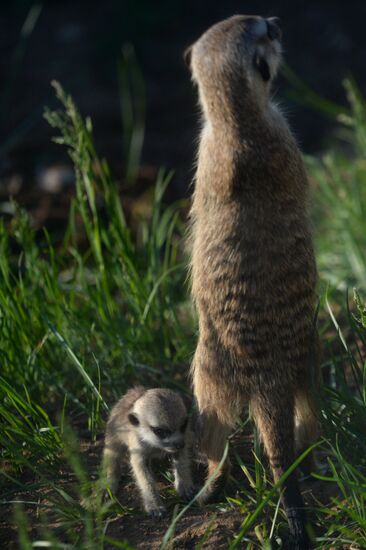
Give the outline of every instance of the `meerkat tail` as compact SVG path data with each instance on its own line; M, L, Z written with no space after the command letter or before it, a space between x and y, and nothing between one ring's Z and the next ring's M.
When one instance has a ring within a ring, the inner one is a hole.
M275 484L295 461L295 443L294 430L295 404L291 391L283 391L280 396L278 391L274 391L272 396L256 394L251 401L251 410L260 433L269 461ZM291 546L292 550L306 550L310 547L306 529L306 517L303 500L299 489L296 472L294 470L282 484L282 502L287 516L292 538Z

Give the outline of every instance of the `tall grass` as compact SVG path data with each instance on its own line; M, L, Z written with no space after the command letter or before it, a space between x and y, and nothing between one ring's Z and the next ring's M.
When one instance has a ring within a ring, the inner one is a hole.
M337 115L338 126L338 139L333 148L319 159L309 157L308 165L317 187L315 197L315 213L319 267L325 280L339 288L355 285L365 289L366 283L366 249L365 245L366 223L366 104L354 82L347 80L344 84L350 106L349 110Z
M129 229L120 195L105 160L99 158L94 146L91 119L83 119L69 95L55 82L60 111L46 111L46 118L55 130L57 142L68 149L76 172L76 192L63 242L55 246L47 232L36 233L27 214L15 205L11 224L0 223L0 390L1 506L8 514L15 503L13 524L18 527L19 548L39 547L101 549L107 544L118 548L131 548L128 542L109 538L109 521L135 512L118 503L102 503L98 471L88 469L77 439L93 444L101 432L109 405L133 383L177 386L184 390L187 369L178 366L189 363L194 344L195 324L187 294L182 222L178 204L164 205L164 192L173 175L161 171L157 179L150 214L134 233ZM330 293L322 299L320 313L325 369L330 374L321 399L322 425L321 454L326 471L312 475L323 489L307 496L315 548L366 547L366 329L365 296L362 291L347 302L343 295L340 309ZM322 277L341 287L353 282L363 286L365 265L363 256L365 196L363 186L366 121L363 101L349 83L350 114L341 121L353 146L351 160L344 154L332 152L322 160L308 160L313 180L317 181L315 203L320 205L315 213L318 231L317 246ZM244 464L239 454L233 454L242 476L234 480L238 492L215 507L217 512L239 510L244 521L228 541L227 548L280 548L287 526L277 493L266 473L260 445L257 439L251 464ZM142 127L134 138L132 123L126 148L136 151L129 167L129 184L136 177ZM178 511L162 540L161 547L168 547L183 515L190 513L191 505ZM208 522L198 548L210 543L213 522Z
M64 419L68 417L92 439L101 428L103 411L133 383L143 382L181 385L182 373L176 381L170 373L170 364L188 361L191 348L191 327L180 319L190 319L190 308L184 289L186 275L180 247L181 227L177 205L163 206L164 192L173 175L160 171L157 181L149 219L142 221L138 235L132 235L127 225L119 194L106 162L98 158L94 147L91 121L82 119L70 97L55 82L54 87L63 108L56 112L46 111L46 119L58 133L55 140L67 148L74 164L76 176L76 196L70 211L70 220L63 243L56 249L46 231L41 235L35 233L28 215L17 207L11 225L0 224L0 357L1 363L0 404L4 502L10 502L18 489L31 490L50 484L58 500L57 511L64 519L67 533L83 517L75 499L60 485L65 483L62 477L54 482L55 473L66 459L72 462L63 438ZM101 535L89 534L89 539L101 541Z

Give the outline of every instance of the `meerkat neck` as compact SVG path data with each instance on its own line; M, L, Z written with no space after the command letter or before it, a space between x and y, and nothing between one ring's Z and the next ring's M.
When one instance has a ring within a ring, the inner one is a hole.
M202 93L200 98L205 118L215 133L223 137L238 139L253 135L253 128L257 128L266 117L266 112L269 107L269 101L266 93L261 98L255 97L253 99L250 87L244 79L240 86L231 87L230 82L218 82Z

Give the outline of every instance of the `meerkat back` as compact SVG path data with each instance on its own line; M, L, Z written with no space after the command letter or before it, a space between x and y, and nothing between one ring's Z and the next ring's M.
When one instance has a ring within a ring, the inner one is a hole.
M307 212L308 181L299 149L285 120L270 98L271 83L279 66L281 54L281 32L278 19L252 16L235 16L213 26L187 51L186 56L198 89L203 119L191 216L192 224L192 292L199 316L199 339L192 366L193 385L201 417L202 433L201 446L207 456L209 476L216 471L224 450L226 438L245 405L249 405L262 437L275 480L279 480L295 459L295 417L298 422L297 439L299 448L306 447L315 435L317 424L313 394L313 381L318 379L317 361L313 361L317 347L314 328L316 269ZM294 548L308 548L303 503L295 473L284 482L282 501L288 517ZM227 464L202 498L203 503L211 499L228 469Z

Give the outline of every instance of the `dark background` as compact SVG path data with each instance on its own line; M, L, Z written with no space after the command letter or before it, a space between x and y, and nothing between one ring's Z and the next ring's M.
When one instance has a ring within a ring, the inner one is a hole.
M3 201L10 194L21 196L37 188L40 174L51 165L68 161L63 149L50 143L52 131L42 117L43 105L56 106L50 81L55 78L72 94L82 113L92 115L97 146L101 156L106 156L117 179L123 183L124 168L123 164L122 129L117 65L124 44L133 43L146 86L146 134L142 160L142 173L152 180L158 167L163 165L176 171L173 188L176 196L187 195L191 175L198 125L196 97L182 59L182 51L214 22L236 13L275 15L280 17L283 23L285 60L298 76L316 92L341 104L346 102L342 81L351 72L362 90L366 91L366 3L361 0L309 2L271 1L148 1L144 0L64 1L43 2L40 16L28 41L19 49L20 31L33 2L15 0L1 3L0 14L1 42L0 63L0 194ZM285 106L285 111L304 151L314 153L321 151L332 132L333 122L301 104L301 93L296 101L288 99L289 83L281 76L277 83L277 95Z

